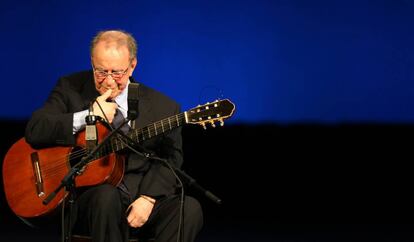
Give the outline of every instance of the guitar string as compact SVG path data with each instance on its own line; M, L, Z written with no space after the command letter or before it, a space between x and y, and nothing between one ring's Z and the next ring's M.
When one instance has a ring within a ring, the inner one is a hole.
M140 137L140 133L143 140L151 138L174 128L173 125L180 126L180 121L184 117L184 113L179 113L181 114L176 115L176 118L171 119L171 117L160 121L158 121L139 130L134 130L131 134L131 138L135 139ZM67 155L58 158L51 163L53 164L42 166L42 172L45 178L51 176L63 167L67 165L66 159L70 162L77 159L82 157L87 153L87 149L84 148ZM115 138L111 140L110 145L112 149L110 153L106 154L114 153L112 152L114 144L116 147L121 146L121 148L125 148L122 142ZM157 132L160 128L162 128L162 132ZM108 145L101 148L109 148ZM168 121L168 125L167 123L166 119ZM100 158L94 159L96 160Z
M44 176L50 176L49 172L50 173L54 173L59 170L64 166L66 166L68 157L72 156L72 159L69 159L69 162L79 158L86 154L86 149L81 149L81 150L74 152L69 155L65 155L64 157L61 157L51 163L55 163L54 164L47 166L42 167ZM170 118L156 122L143 128L139 130L135 130L135 132L131 132L131 138L135 139L137 136L138 139L141 133L144 141L147 135L147 139L149 139L157 135L158 135L157 126L162 127L163 131L161 133L165 132L163 123ZM174 125L180 126L180 121L183 117L184 113L182 113L177 115L176 119L172 119L176 124ZM126 147L122 147L122 142L118 142L117 138L111 141L112 150L115 144L118 148L119 143L122 149ZM175 126L171 126L171 121L169 120L169 124L167 130L171 130ZM111 149L109 153L114 153ZM108 148L108 146L104 146L104 148ZM152 135L150 134L152 129ZM56 165L56 163L61 163ZM160 126L156 124L162 125ZM134 133L135 135L136 137L134 137ZM96 160L99 158L95 159Z
M157 135L158 135L157 129L158 131L159 127L163 127L162 122L163 121L159 121L151 125L147 126L140 131L140 130L135 130L137 131L131 133L131 137L132 139L139 138L139 135L142 134L143 140L152 138L153 137ZM82 149L71 153L72 158L74 159L82 157L86 153L86 149ZM113 147L114 146L123 148L125 147L122 147L122 142L118 142L118 140L114 138L111 142L112 149ZM53 162L57 162L66 160L69 156L65 156L63 157L59 157L59 159ZM180 122L179 119L176 125L180 127ZM174 128L171 125L169 129L170 129ZM179 118L183 118L181 114ZM103 148L108 148L108 146L107 146ZM161 125L157 125L157 124L161 124ZM163 129L165 132L164 127ZM159 132L162 133L164 132Z
M80 158L87 154L87 149L83 148L81 149L70 154L71 155L66 155L54 161L52 161L52 164L43 166L42 172L45 178L46 177L52 176L63 167L67 166L67 164L66 159L70 162L72 161ZM119 146L120 143L122 146L122 143L115 139L110 142L118 146ZM102 153L108 151L106 150L102 150L98 153ZM108 148L107 146L102 146L103 149ZM105 155L101 157L103 158L107 155ZM109 152L108 155L110 154ZM95 159L96 160L99 158Z

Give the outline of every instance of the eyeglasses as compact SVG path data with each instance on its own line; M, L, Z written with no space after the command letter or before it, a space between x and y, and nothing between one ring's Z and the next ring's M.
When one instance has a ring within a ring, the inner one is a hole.
M92 65L96 78L100 79L104 79L108 77L109 76L113 77L112 78L117 80L122 78L127 72L129 68L129 65L128 68L126 70L122 71L113 71L110 73L106 70L100 70L95 68L94 65Z

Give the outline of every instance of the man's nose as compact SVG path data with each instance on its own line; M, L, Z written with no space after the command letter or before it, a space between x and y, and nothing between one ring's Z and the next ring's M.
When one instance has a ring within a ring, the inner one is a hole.
M116 83L115 79L113 78L111 74L110 74L106 76L105 81L108 85L111 85Z

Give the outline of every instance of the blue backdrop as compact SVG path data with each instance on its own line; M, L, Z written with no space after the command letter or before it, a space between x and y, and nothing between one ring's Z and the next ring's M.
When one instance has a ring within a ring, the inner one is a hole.
M374 122L397 123L414 122L414 0L350 0L344 1L314 0L210 0L154 1L118 0L82 1L33 0L29 1L3 0L0 8L1 48L1 76L3 105L0 114L0 118L25 119L37 108L41 106L59 76L76 71L90 68L89 55L89 42L96 32L103 29L117 28L132 32L139 42L139 65L134 75L139 81L158 89L180 102L185 110L197 105L219 98L230 98L237 106L237 111L231 122L255 123L268 122L284 123L301 122L331 123L346 122Z

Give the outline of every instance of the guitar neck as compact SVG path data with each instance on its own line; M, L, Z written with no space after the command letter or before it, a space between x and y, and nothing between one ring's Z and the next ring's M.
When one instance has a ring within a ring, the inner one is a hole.
M140 129L135 129L131 131L128 135L131 139L138 143L142 143L144 141L152 138L156 136L179 127L187 123L186 112L185 112L169 117L146 126ZM116 138L112 138L108 144L103 146L100 151L98 151L95 158L99 158L107 155L114 152L119 151L127 147L126 143L115 137Z

